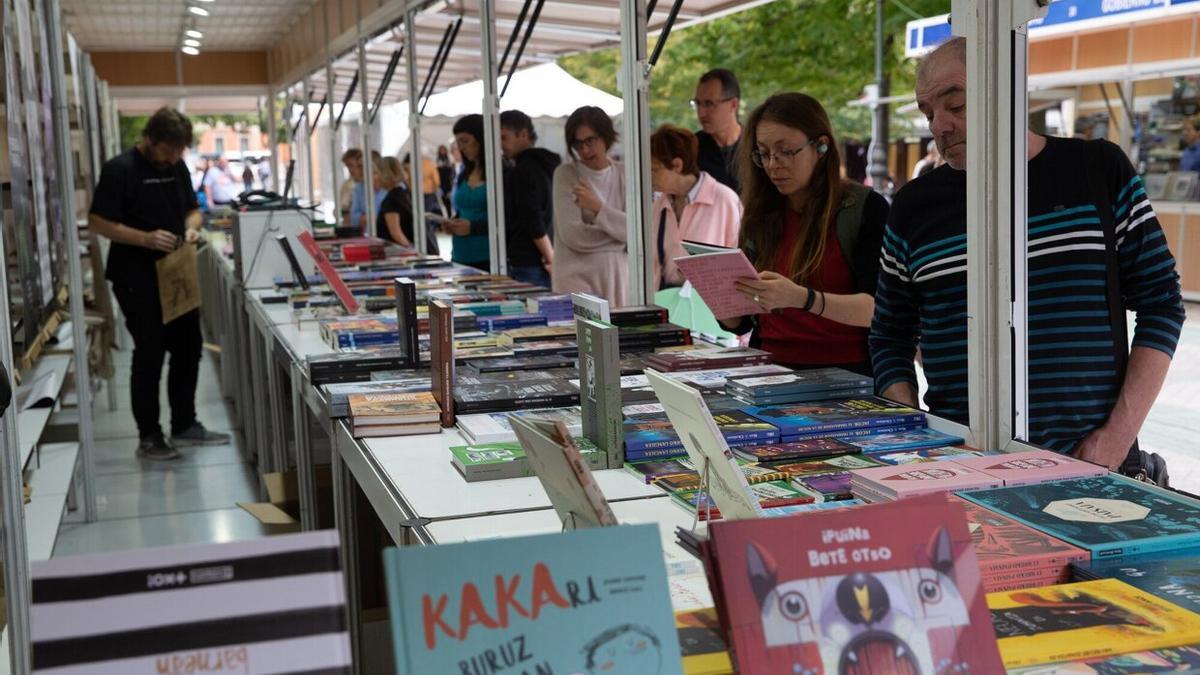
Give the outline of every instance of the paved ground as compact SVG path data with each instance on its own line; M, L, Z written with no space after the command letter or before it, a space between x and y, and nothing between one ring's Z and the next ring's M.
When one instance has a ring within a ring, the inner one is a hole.
M1188 318L1165 385L1150 414L1140 436L1142 448L1158 453L1168 460L1172 486L1196 494L1200 494L1200 303L1187 303Z

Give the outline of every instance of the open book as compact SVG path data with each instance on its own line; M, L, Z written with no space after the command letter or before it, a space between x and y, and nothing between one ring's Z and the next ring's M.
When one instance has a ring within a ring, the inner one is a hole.
M696 290L717 319L726 319L762 313L765 309L735 289L735 282L740 279L758 279L757 271L741 249L717 249L713 252L696 254L673 258L680 271ZM695 245L688 243L685 248Z

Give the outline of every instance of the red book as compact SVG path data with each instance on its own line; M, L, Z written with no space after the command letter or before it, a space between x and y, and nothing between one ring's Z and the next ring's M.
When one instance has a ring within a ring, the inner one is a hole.
M1072 562L1082 562L1090 560L1090 553L1018 522L1004 515L992 511L956 496L949 496L950 500L964 507L982 574L986 577L999 577L1005 581L1014 581L1013 575L1019 573L1033 574L1042 573L1046 576L1062 575Z
M455 426L454 400L453 391L455 376L454 335L453 309L451 305L440 300L434 300L429 303L430 352L432 377L432 391L441 408L441 425L447 428Z
M297 235L298 241L312 257L322 275L348 314L355 314L358 310L358 303L347 286L329 260L310 232L303 231Z
M938 495L893 503L810 513L785 518L724 521L709 524L710 539L704 550L715 599L739 673L848 673L1003 673L963 508Z

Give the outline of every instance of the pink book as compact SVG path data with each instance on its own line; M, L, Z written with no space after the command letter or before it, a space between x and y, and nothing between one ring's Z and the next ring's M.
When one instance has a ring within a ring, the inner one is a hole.
M901 499L928 494L964 490L1001 487L1003 483L1000 479L968 467L947 461L859 469L852 472L852 488L856 485L885 497Z
M677 267L696 290L717 319L725 319L762 313L764 309L737 291L733 283L739 279L758 279L758 272L740 249L719 252L699 254L674 258Z
M1109 472L1106 468L1068 456L1045 450L1034 450L1023 452L995 455L987 455L951 460L958 464L985 473L1003 481L1004 486L1026 485L1056 480L1101 476Z

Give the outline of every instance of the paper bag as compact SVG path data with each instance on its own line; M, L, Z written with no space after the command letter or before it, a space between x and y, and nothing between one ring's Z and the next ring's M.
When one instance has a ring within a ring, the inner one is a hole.
M158 285L162 311L163 324L167 324L200 306L200 291L198 279L196 246L192 244L185 244L156 261Z

